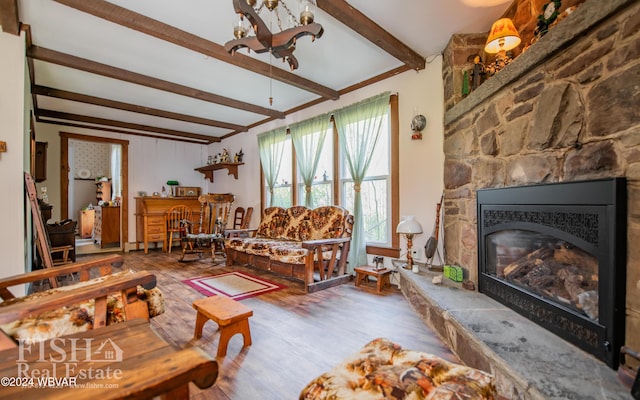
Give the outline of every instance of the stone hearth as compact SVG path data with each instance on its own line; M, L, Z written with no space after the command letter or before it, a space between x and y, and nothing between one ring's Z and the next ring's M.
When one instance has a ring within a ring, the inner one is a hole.
M619 383L615 373L602 362L497 302L480 293L463 289L461 285L446 279L443 285L433 285L430 280L437 274L422 269L418 275L403 269L399 269L401 291L427 325L434 329L440 337L465 364L495 374L499 394L508 399L526 399L625 400L630 398L629 390Z

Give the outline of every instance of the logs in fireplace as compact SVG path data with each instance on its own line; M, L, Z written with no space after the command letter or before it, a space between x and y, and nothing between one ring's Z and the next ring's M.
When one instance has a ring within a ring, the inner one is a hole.
M617 367L620 347L624 344L624 329L626 258L626 182L623 177L601 180L478 190L479 290L599 358L613 368Z

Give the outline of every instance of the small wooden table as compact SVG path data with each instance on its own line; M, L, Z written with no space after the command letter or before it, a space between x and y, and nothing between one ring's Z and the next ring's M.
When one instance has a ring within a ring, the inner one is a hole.
M361 266L355 268L356 273L356 277L355 286L359 286L364 281L368 281L370 276L374 276L377 281L377 292L380 294L385 287L391 287L390 276L393 270L386 268L380 269L370 266Z
M189 399L189 381L203 390L213 385L218 375L218 363L196 346L180 350L173 347L166 342L151 329L149 322L143 319L135 319L102 328L29 345L23 349L17 348L0 352L0 377L26 378L19 381L22 386L3 386L0 392L0 399L75 399L100 400L125 398L148 399L161 396L165 399ZM54 377L56 382L44 379L40 383L37 377ZM29 387L30 382L47 387Z
M226 357L228 343L231 337L238 333L242 334L244 341L243 346L250 346L252 343L248 318L253 315L253 311L248 307L235 300L222 296L213 296L206 298L195 300L192 305L197 311L196 323L194 333L194 338L199 339L202 335L204 324L210 319L218 324L220 331L220 339L217 353L217 357Z

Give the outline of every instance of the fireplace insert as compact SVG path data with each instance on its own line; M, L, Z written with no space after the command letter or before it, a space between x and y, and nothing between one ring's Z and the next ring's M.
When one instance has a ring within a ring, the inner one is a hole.
M478 224L479 290L607 363L611 368L618 368L619 350L624 343L626 268L626 181L623 177L597 180L477 190Z

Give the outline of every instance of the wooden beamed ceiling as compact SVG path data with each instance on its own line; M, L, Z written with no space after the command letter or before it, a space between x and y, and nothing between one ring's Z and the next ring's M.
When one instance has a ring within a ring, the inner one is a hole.
M425 58L415 52L363 14L343 0L317 0L318 7L354 31L403 63L404 65L341 90L332 89L279 68L271 68L269 64L241 54L229 55L223 46L172 26L103 0L53 0L59 3L78 10L247 70L321 96L315 100L286 111L280 111L264 107L111 66L54 50L40 47L28 43L27 54L33 86L32 90L36 116L39 121L64 125L96 128L90 125L79 125L71 121L157 133L167 136L154 136L150 134L102 128L106 130L135 135L159 137L167 139L208 143L221 141L218 137L149 126L41 109L37 106L36 95L46 96L187 122L232 130L223 139L262 124L325 101L338 99L341 95L387 78L410 69L419 70L425 68ZM166 111L67 91L59 89L35 85L35 73L32 60L38 60L92 73L229 107L267 116L267 118L247 126ZM3 5L14 5L17 22L17 0L0 0L0 22L11 21L12 9Z
M20 27L18 12L17 0L0 0L0 21L1 31L7 33L15 35L19 35Z

